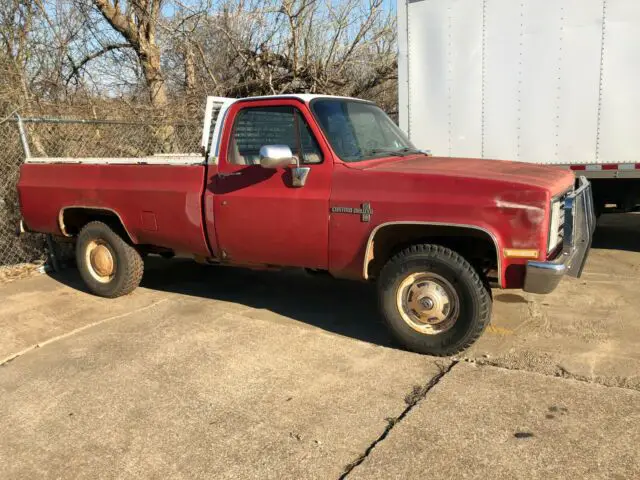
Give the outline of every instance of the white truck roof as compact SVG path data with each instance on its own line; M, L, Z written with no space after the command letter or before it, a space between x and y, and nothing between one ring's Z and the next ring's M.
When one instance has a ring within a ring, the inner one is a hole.
M362 101L362 100L352 97L318 94L284 94L280 95L258 96L250 97L246 97L238 99L238 101L243 100L257 100L261 99L286 98L296 98L302 100L307 103L315 99L319 98L323 98L349 100L355 100Z

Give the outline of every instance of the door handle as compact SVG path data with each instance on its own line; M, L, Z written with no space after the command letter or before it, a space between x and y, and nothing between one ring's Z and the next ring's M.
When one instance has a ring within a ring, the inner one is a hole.
M227 173L223 172L219 172L218 175L220 178L224 178L232 176L238 176L242 175L242 172L240 171L236 171L234 172L229 172Z

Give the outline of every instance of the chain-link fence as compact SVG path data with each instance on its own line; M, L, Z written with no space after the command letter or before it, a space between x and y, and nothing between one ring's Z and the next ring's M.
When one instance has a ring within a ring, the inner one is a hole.
M45 241L43 236L37 235L31 235L18 238L17 231L20 217L16 187L19 176L19 168L23 160L24 156L16 123L11 120L5 120L0 125L0 266L33 261L43 257Z
M105 120L37 117L21 119L27 145L32 157L137 157L158 154L175 154L198 153L201 139L201 123L195 122L120 120ZM17 236L20 214L16 187L19 176L19 169L25 158L25 153L19 131L17 118L11 118L0 122L0 266L33 261L44 258L46 247L45 236L32 234Z

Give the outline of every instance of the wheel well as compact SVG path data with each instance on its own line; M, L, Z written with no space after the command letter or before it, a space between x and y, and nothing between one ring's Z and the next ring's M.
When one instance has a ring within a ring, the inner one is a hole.
M422 243L437 244L452 249L461 255L481 274L488 278L490 272L498 269L498 259L495 241L490 234L485 231L471 227L421 224L402 224L383 227L376 232L367 251L366 266L368 278L376 278L384 265L391 257L412 245Z
M64 208L60 213L59 218L60 228L63 234L67 236L76 236L85 225L92 221L99 221L105 223L130 243L134 243L131 237L118 214L111 210L97 208L77 207Z

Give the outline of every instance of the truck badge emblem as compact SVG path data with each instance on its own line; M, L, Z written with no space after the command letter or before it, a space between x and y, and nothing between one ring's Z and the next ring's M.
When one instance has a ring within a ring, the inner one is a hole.
M360 208L346 207L338 207L340 206L331 207L330 211L333 213L340 213L357 214L361 216L361 222L369 222L373 214L373 210L369 202L365 202L361 204Z

